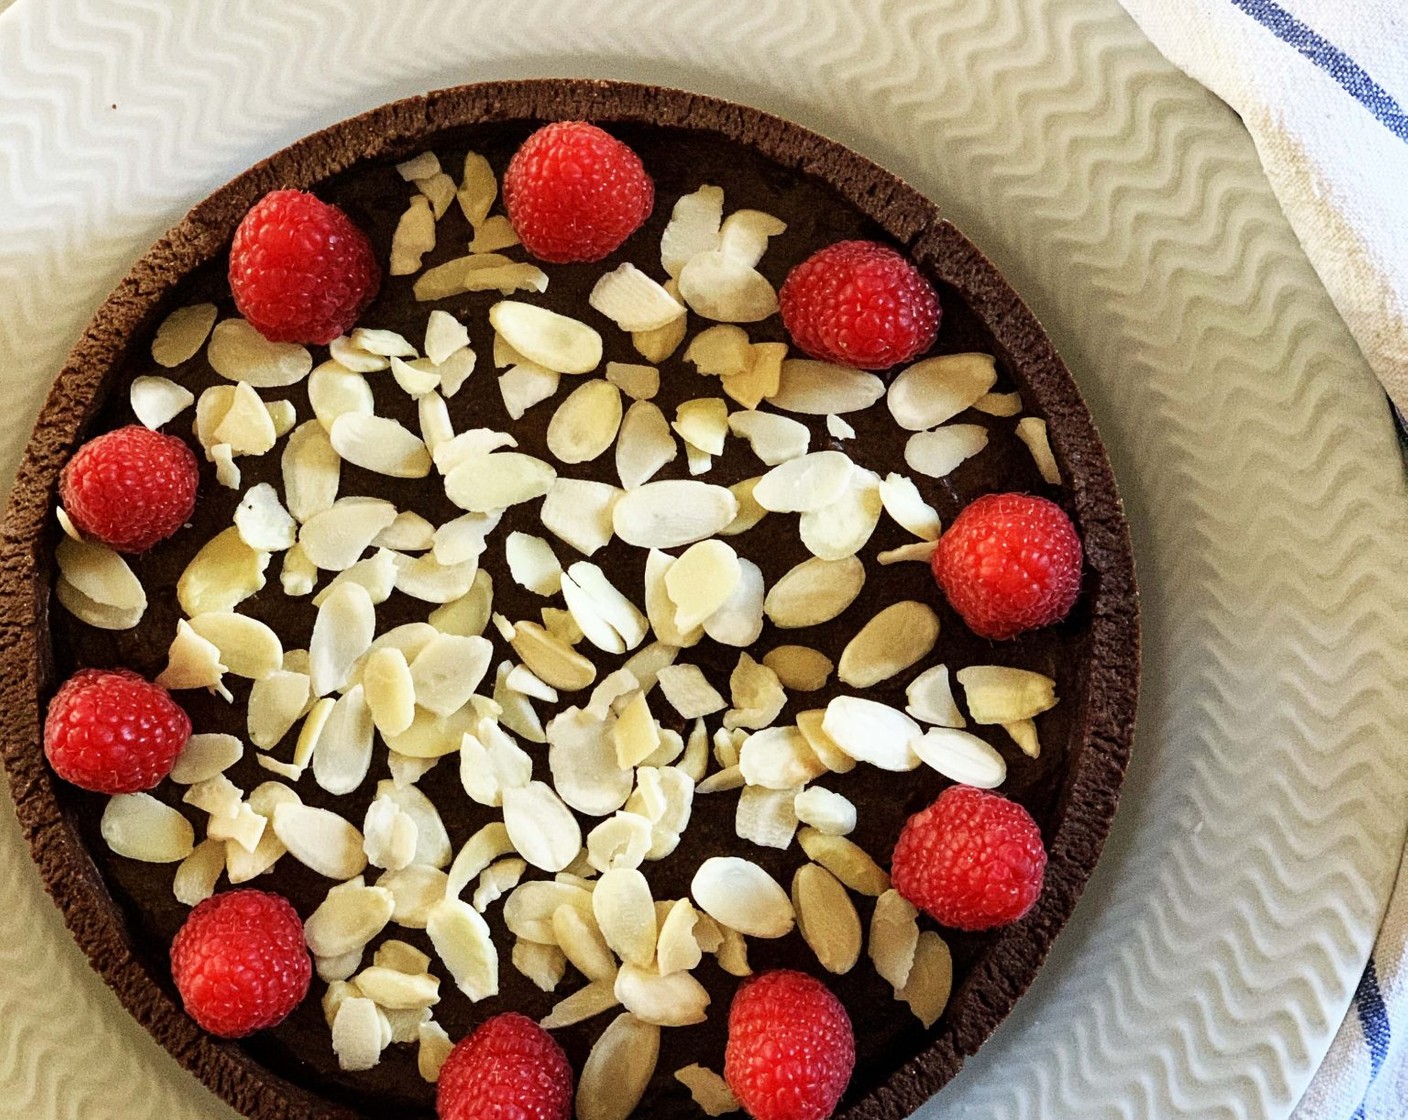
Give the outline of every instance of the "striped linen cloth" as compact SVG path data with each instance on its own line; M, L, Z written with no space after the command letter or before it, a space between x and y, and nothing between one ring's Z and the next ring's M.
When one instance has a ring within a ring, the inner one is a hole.
M1171 61L1227 102L1243 118L1270 182L1309 259L1402 418L1408 415L1408 0L1120 0L1142 29ZM1382 927L1348 1013L1292 1120L1405 1120L1408 1116L1408 863L1405 859Z

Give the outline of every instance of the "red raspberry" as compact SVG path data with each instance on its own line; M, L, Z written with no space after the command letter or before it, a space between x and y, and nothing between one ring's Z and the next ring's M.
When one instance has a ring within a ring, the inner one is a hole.
M205 1030L220 1037L239 1038L279 1024L295 1009L307 993L311 977L311 962L305 943L303 925L292 905L280 895L253 889L241 889L212 896L194 907L172 942L171 957L173 977L188 1014Z
M820 250L791 270L779 293L780 315L795 344L814 358L876 371L910 360L932 346L941 320L941 308L935 290L911 262L893 249L874 242L855 240L840 242Z
M1059 506L1045 499L1014 492L982 496L965 508L943 534L932 556L933 574L949 602L975 634L991 639L1006 639L1030 629L1046 626L1064 619L1079 596L1083 555L1081 542L1070 519Z
M138 425L131 425L97 436L80 447L63 469L60 479L60 500L73 523L81 532L125 553L141 552L178 531L194 510L199 477L198 462L188 446L177 437L159 433Z
M83 669L74 674L60 687L48 705L44 730L44 749L51 766L60 777L81 788L108 794L129 793L152 788L169 774L177 757L191 736L191 722L185 711L173 701L165 689L128 670Z
M268 340L324 345L350 330L380 289L381 272L368 237L341 209L300 190L277 190L265 195L245 216L236 231L230 251L229 282L238 310Z
M436 1109L440 1120L569 1120L572 1111L573 1074L562 1047L543 1028L522 1014L511 1012L493 1016L455 1046L443 1065L438 1080Z
M735 995L730 1008L724 1079L754 1120L822 1120L832 1114L851 1077L855 1061L855 1044L851 1021L839 1000L821 981L793 969L765 972L744 983Z
M598 261L610 254L641 226L653 209L654 187L637 154L630 147L594 125L579 120L548 124L530 135L511 159L502 183L507 216L522 243L535 257L554 263Z
M891 873L893 886L904 897L945 926L968 931L984 930L1015 921L1029 912L1041 891L1047 859L1037 824L1023 806L991 792L960 785L947 788L932 805L909 818L893 851Z

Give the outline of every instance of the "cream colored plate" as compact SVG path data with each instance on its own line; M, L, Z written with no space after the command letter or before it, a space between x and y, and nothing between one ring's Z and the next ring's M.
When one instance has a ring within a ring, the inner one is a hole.
M1403 476L1382 397L1282 218L1235 116L1164 62L1112 0L892 0L882 6L832 0L559 0L172 4L164 0L22 0L0 19L0 475L7 478L55 366L102 297L158 234L219 183L295 137L374 105L428 88L493 77L591 75L676 84L751 103L832 135L911 179L992 255L1044 320L1090 399L1128 502L1144 592L1147 669L1135 761L1104 862L1030 996L926 1115L1087 1120L1097 1117L1286 1117L1328 1045L1360 974L1396 867L1408 805L1400 716L1408 685L1408 587L1399 553L1408 528ZM231 1115L149 1040L84 964L43 893L9 812L0 818L0 1117L145 1120Z

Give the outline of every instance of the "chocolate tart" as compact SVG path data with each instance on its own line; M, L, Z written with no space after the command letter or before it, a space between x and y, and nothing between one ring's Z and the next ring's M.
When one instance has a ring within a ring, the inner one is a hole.
M60 372L28 447L4 524L0 608L0 738L19 816L46 884L82 949L135 1017L210 1089L252 1119L432 1117L434 1090L417 1075L413 1047L391 1046L373 1071L340 1072L318 1002L322 983L282 1026L236 1043L207 1036L183 1012L171 981L166 949L187 911L171 896L172 869L113 856L97 832L104 799L54 780L40 749L43 710L56 685L79 666L128 667L153 677L162 669L179 610L169 590L199 545L228 524L241 492L219 487L205 461L194 524L132 562L152 601L135 630L108 633L80 623L52 600L56 478L69 455L89 435L132 421L127 389L133 376L154 371L147 356L154 327L174 307L207 299L234 313L225 277L228 244L241 217L269 189L305 187L342 206L368 233L383 262L410 189L392 165L429 148L452 170L467 148L484 154L498 173L530 130L551 119L591 119L636 149L656 183L657 205L646 226L601 264L551 266L548 292L522 297L583 318L591 284L623 260L658 273L658 242L674 199L708 181L724 188L727 210L755 206L790 223L758 266L775 285L812 250L845 237L884 240L908 254L936 286L946 313L934 352L980 350L997 356L1000 389L1020 391L1027 412L1045 419L1064 485L1046 486L1005 419L974 417L1008 434L922 492L948 522L973 496L1000 489L1049 495L1070 512L1085 546L1085 581L1078 607L1062 624L1000 644L976 639L936 593L926 564L875 568L858 601L839 619L796 636L763 634L760 649L798 639L834 652L880 607L904 597L933 603L943 622L937 661L1012 664L1055 677L1061 704L1040 718L1042 754L1033 761L994 736L1010 767L1002 792L1027 806L1040 826L1051 860L1037 907L1018 923L983 935L943 931L954 955L955 988L944 1016L927 1032L864 959L844 977L825 976L855 1021L859 1061L838 1115L857 1120L904 1117L940 1089L991 1033L1031 982L1094 867L1114 814L1130 748L1138 682L1138 607L1127 527L1105 452L1076 386L1036 319L989 261L914 189L839 144L753 109L675 90L617 83L547 80L464 86L392 103L299 141L249 170L202 202L139 261L99 311ZM450 403L457 430L473 425L465 410L484 407L505 427L489 361L488 292L422 305L410 297L411 277L388 278L360 323L420 339L429 307L441 306L468 322L480 369ZM728 1001L736 983L707 957L696 973L714 999L706 1024L664 1031L659 1065L637 1116L700 1115L672 1071L696 1061L721 1069ZM787 884L802 853L749 847L733 835L734 794L699 800L678 854L647 869L657 898L685 897L692 868L711 854L747 854ZM903 821L950 783L929 769L894 774L863 766L833 783L860 807L856 841L884 862ZM501 958L501 996L473 1005L446 979L436 1017L455 1039L493 1012L517 1008L536 1018L583 980L572 971L554 994L541 993L509 964L510 934L492 922ZM450 764L422 778L457 846L491 814L464 798ZM439 522L460 513L438 492L408 498L408 484L345 466L343 492L386 497ZM848 416L872 470L904 470L903 446L882 406ZM313 612L308 600L284 598L273 567L267 586L240 608L283 633L307 637ZM807 555L787 518L775 515L747 548L770 582ZM289 858L256 884L285 892L306 918L330 884ZM191 691L176 694L199 730L244 735L243 706ZM754 970L789 965L821 973L799 936L748 943ZM702 392L679 352L662 365L662 409ZM513 618L536 617L542 601L504 576L495 582L495 609ZM594 557L619 586L638 588L643 554L616 553L612 544ZM577 1071L606 1020L601 1017L556 1033ZM708 477L726 485L760 471L740 440ZM512 426L522 451L541 453L551 401ZM738 652L705 641L693 658L722 688ZM424 616L429 608L396 593L377 610L379 629ZM219 380L200 353L171 375L196 393ZM245 485L278 478L278 454L241 460ZM605 325L606 359L640 362L626 335ZM541 531L535 503L511 509L500 530ZM840 689L833 679L824 691L792 698L781 719L823 704ZM245 790L268 778L248 752L229 777ZM904 544L908 535L884 518L865 553ZM375 781L335 805L349 820L360 821ZM571 470L571 475L615 482L609 455ZM464 252L461 236L443 234L427 265ZM866 693L903 707L903 675ZM378 408L416 429L410 397L385 405ZM785 340L777 317L749 329L754 340ZM302 421L311 414L303 385L271 394L292 399ZM308 779L297 787L308 804L334 804ZM812 450L838 446L817 416ZM387 934L429 947L423 932L389 927ZM190 438L189 411L165 429ZM165 782L155 795L178 805L181 792ZM659 477L683 477L683 456ZM856 899L865 925L874 900Z

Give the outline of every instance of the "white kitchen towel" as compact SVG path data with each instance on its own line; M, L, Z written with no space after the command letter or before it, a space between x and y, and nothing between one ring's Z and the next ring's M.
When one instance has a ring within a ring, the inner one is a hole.
M1408 416L1408 0L1121 0L1144 31L1171 61L1222 98L1241 116L1254 141L1268 179L1320 278L1400 413ZM1408 862L1406 858L1387 914L1349 1012L1292 1120L1401 1120L1408 1115Z
M1270 183L1311 262L1364 353L1400 412L1408 416L1408 0L1121 0L1124 6L1170 61L1221 97L1241 116L1254 141Z

